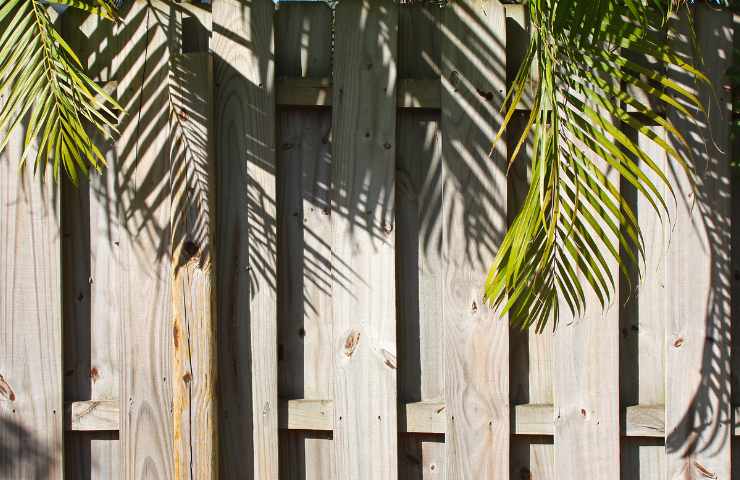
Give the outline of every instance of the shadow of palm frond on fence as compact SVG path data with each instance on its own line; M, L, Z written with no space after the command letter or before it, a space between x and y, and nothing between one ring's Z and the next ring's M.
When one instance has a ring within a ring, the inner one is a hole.
M276 86L270 70L276 65L278 76L331 76L329 64L322 64L318 72L288 68L281 58L259 57L246 76L240 60L214 56L214 104L220 106L211 119L207 95L191 94L203 75L183 55L183 20L201 17L198 6L166 1L150 1L124 7L122 24L114 26L83 15L70 22L65 32L85 55L92 77L101 82L115 82L118 99L128 112L119 124L120 140L103 139L109 168L75 190L65 186L63 204L82 208L80 223L96 235L104 231L111 245L127 244L126 254L111 254L121 270L133 259L154 277L164 276L195 258L202 266L214 264L219 315L219 367L222 403L220 413L223 457L244 468L242 452L251 450L252 432L251 408L251 324L249 302L261 288L278 297L280 329L290 329L291 368L310 369L304 362L305 318L327 313L334 288L351 292L368 281L332 248L332 229L311 216L340 216L348 234L369 238L374 245L387 243L388 226L395 224L399 347L399 395L405 403L443 397L443 381L423 376L429 361L419 349L424 315L431 307L423 304L419 268L438 273L440 289L444 284L444 264L452 261L476 274L487 270L521 199L504 191L498 179L505 174L506 154L492 151L490 143L501 123L497 109L502 93L488 88L507 76L501 53L505 45L479 41L481 31L490 39L498 36L468 12L471 23L454 33L438 27L442 17L428 9L405 25L436 31L422 47L410 53L404 50L385 60L398 64L398 77L384 79L391 88L399 78L445 78L446 113L424 110L401 112L398 117L397 164L393 173L376 167L352 172L337 183L333 171L348 159L332 156L331 113L307 108L298 126L294 110L274 112L260 100ZM730 296L728 213L715 208L715 198L696 197L694 233L703 238L713 260L706 312L706 336L700 381L690 407L674 432L667 432L666 447L690 457L693 452L715 448L730 440L716 427L731 422L729 392L724 389L729 372ZM698 131L691 146L706 192L729 197L729 184L700 139L709 137L705 125L685 125ZM67 391L86 397L91 361L81 349L66 355L65 364L75 366L75 374L65 377ZM65 233L65 259L96 255L81 229ZM326 32L315 31L303 24L298 49L307 59L326 44ZM311 393L305 381L281 379L280 396L302 398ZM80 274L77 282L65 287L65 305L76 302L80 291L89 299L89 275ZM253 24L255 2L239 0L243 16L233 19L268 34L272 24ZM443 122L465 125L460 141L442 144ZM65 314L77 317L75 333L90 325L89 309L71 305ZM214 27L214 36L250 49L250 38ZM463 81L454 75L455 69L479 72L476 82ZM169 338L170 325L157 323L151 328ZM172 395L166 384L161 391L162 405L167 405ZM678 244L684 224L673 232L673 243ZM441 309L444 297L428 300ZM209 145L208 132L213 132L214 152ZM263 139L273 137L277 151ZM163 418L161 432L172 429ZM262 136L244 136L255 128ZM196 20L207 32L211 26ZM287 172L295 166L301 175ZM681 191L679 202L690 192Z

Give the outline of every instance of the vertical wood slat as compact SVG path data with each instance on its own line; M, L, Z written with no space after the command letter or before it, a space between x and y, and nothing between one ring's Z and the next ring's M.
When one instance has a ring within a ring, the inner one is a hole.
M22 172L18 170L17 161L22 155L24 130L17 129L6 150L0 154L0 233L0 339L0 458L0 472L7 478L63 478L62 423L62 366L59 195L49 167L43 180L28 167Z
M278 393L281 398L322 400L333 399L332 310L331 283L331 109L281 108L277 111L278 219L278 317L279 363ZM325 3L311 1L279 4L276 14L276 70L278 78L327 78L331 76L332 29L332 11ZM283 430L280 434L280 475L284 479L319 480L333 478L334 462L331 433Z
M553 385L554 395L554 458L556 478L573 478L582 477L603 480L618 480L620 476L620 427L619 342L620 299L619 292L615 291L610 305L603 308L596 293L587 285L586 275L579 270L579 280L584 283L585 311L581 316L573 316L565 302L561 302L559 323L554 335ZM603 169L608 180L619 190L619 177L615 170L607 170L598 158L592 157L595 163ZM617 260L607 259L608 267L616 283L619 272ZM616 243L616 236L603 227L607 242Z
M118 401L120 394L120 330L122 306L121 287L123 277L120 273L123 263L119 248L122 229L117 203L116 174L119 170L115 153L113 139L96 133L93 138L107 159L107 166L100 175L92 175L75 186L65 181L61 184L62 235L62 248L64 355L64 401L94 400L99 401ZM69 8L62 17L62 33L88 69L89 75L100 84L110 88L113 53L112 23L81 11ZM65 474L67 478L94 479L118 479L121 474L121 451L118 432L74 432L65 435ZM107 45L97 50L95 45Z
M510 426L509 389L509 330L506 318L500 318L483 304L482 287L506 227L506 144L502 141L490 148L501 121L498 111L504 96L506 76L505 8L497 0L485 1L470 0L451 3L444 12L442 55L442 137L446 179L443 205L446 227L447 256L444 313L445 337L445 389L447 412L447 475L452 478L509 478Z
M133 2L122 13L124 21L115 27L114 36L115 53L113 73L118 82L118 100L127 112L119 121L120 135L116 144L117 166L115 184L118 211L123 219L120 242L121 270L121 300L125 308L121 313L121 378L120 393L121 411L120 434L122 454L122 477L127 480L143 478L156 479L172 479L172 388L170 384L172 331L171 252L169 163L170 153L168 67L170 59L170 10L164 2Z
M173 111L170 117L170 130L172 135L170 180L172 187L173 317L173 379L174 473L176 479L218 479L218 455L216 405L216 358L215 317L212 308L213 269L212 226L215 164L210 143L211 128L212 94L211 56L207 53L173 54L170 70L170 95Z
M444 401L444 330L442 314L444 298L439 294L444 288L444 268L442 197L443 170L441 154L440 110L399 109L397 130L396 211L396 280L398 317L398 389L399 405L420 401L440 402ZM398 69L400 78L428 79L440 82L441 36L440 23L442 9L435 5L406 4L399 7ZM399 479L445 478L445 448L444 435L401 434L399 440Z
M648 200L642 195L638 195L635 189L626 179L622 178L620 190L637 217L644 240L644 263L641 279L634 265L629 265L629 278L620 277L621 314L620 341L620 394L622 408L639 405L643 407L660 406L661 411L665 401L665 333L667 320L670 285L665 272L665 255L669 239L669 227L663 224ZM665 478L665 448L660 439L627 438L623 439L621 458L622 478ZM665 152L645 134L628 130L627 133L662 170L669 166ZM641 165L641 169L663 195L669 194L662 182L647 165ZM660 138L666 139L665 130L661 127L652 127L652 131ZM643 91L634 91L633 95L644 95Z
M441 139L438 112L418 111L401 111L398 118L399 144L397 175L397 285L399 363L399 405L426 401L441 402L444 398L444 325L442 321L443 301L442 291L444 279L442 239L443 231ZM444 475L445 445L443 436L401 434L401 450L399 454L399 471L408 470L407 474L400 473L400 478L437 478Z
M553 385L554 395L554 461L556 478L575 478L579 476L601 480L619 480L621 474L620 409L620 357L620 292L616 288L609 304L603 307L598 296L588 284L587 273L576 265L579 280L584 286L584 313L574 316L561 297L559 323L554 335ZM620 187L620 176L586 146L571 138L591 159L618 192ZM598 224L605 241L617 245L617 236L601 220ZM616 285L619 274L618 260L608 257L605 262ZM593 234L598 228L589 227ZM599 114L608 115L603 109Z
M369 0L364 2L340 2L336 8L334 68L332 193L334 334L335 383L334 422L334 442L337 478L356 479L397 478L396 333L395 282L395 226L394 211L396 95L398 4L390 0Z
M276 236L275 123L273 2L269 0L223 0L214 3L212 49L214 54L215 122L214 126L217 169L217 301L219 338L224 339L219 348L220 415L221 477L237 478L252 470L254 478L278 478L277 383Z
M554 388L555 416L555 471L558 478L574 478L580 475L596 479L620 479L619 358L619 322L618 293L609 309L604 312L595 294L586 288L586 295L586 313L581 317L573 318L566 306L561 306L560 322L555 333ZM617 274L617 267L613 261L612 273Z
M531 330L525 332L511 331L510 375L511 401L516 404L553 405L553 393L552 365L553 357L553 338L552 329L539 334ZM554 447L552 437L518 436L512 438L511 455L511 478L535 478L541 480L551 480L555 478L554 465ZM525 5L506 5L507 65L507 86L512 83L526 54L530 38L530 24ZM507 208L508 225L512 224L520 210L529 189L531 170L532 143L531 137L509 170ZM514 114L510 121L506 135L507 139L508 155L512 154L527 123L531 111L523 110ZM527 93L523 99L526 105L532 105L531 94Z
M730 478L732 421L730 364L731 336L730 302L731 274L730 266L729 141L730 100L721 80L732 59L732 15L726 11L716 11L707 6L696 8L693 23L700 52L717 98L707 86L697 87L692 81L671 70L673 80L697 94L707 108L710 133L702 113L696 112L698 123L690 122L675 112L670 112L670 120L689 142L698 179L698 188L695 196L682 172L676 171L674 189L682 193L673 212L676 222L666 256L666 278L670 279L669 321L666 332L666 432L667 478L686 477ZM690 56L693 50L689 22L684 16L678 23L674 48ZM688 153L682 145L675 145L684 156Z

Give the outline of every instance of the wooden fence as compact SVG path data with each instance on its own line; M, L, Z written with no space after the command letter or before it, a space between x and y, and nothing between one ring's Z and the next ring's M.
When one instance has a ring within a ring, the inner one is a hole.
M490 146L501 120L498 107L526 47L528 27L522 5L502 5L496 0L455 0L445 7L398 4L390 0L341 0L335 10L315 1L274 4L271 0L213 0L212 5L140 0L125 3L122 23L113 25L69 10L57 20L92 72L126 107L117 136L97 139L108 160L108 169L76 188L16 171L24 132L18 131L0 164L0 478L143 479L195 478L316 479L615 479L740 478L740 462L731 462L740 367L733 352L732 293L738 282L730 254L734 235L730 220L740 206L731 196L728 92L723 82L732 55L733 19L729 13L697 8L696 33L721 106L708 110L713 142L706 126L677 122L689 140L702 182L695 197L680 176L670 176L683 193L673 206L676 227L664 226L622 181L646 234L646 275L638 290L622 287L613 305L603 315L595 298L585 319L564 317L558 330L540 335L512 330L480 301L485 273L527 187L526 160L506 175L507 141ZM639 140L669 172L666 156L641 134ZM524 111L509 136L523 127Z

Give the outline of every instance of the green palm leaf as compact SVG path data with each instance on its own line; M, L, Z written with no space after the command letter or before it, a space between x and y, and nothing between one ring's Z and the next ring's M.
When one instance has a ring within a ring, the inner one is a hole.
M4 29L0 32L0 92L5 93L0 110L0 152L6 147L14 130L23 124L26 130L24 150L19 163L23 166L30 157L36 169L43 174L48 163L52 164L54 177L58 178L61 167L75 183L80 171L87 174L89 167L99 170L106 161L89 136L90 129L116 132L115 119L121 108L105 91L86 75L79 59L53 25L45 2L38 0L6 0L0 9L0 23ZM86 10L113 19L115 15L113 0L60 0L55 2Z
M619 176L648 200L663 221L669 212L663 192L674 195L665 173L634 139L638 133L651 139L693 180L690 159L683 158L673 145L686 145L686 140L665 115L655 111L669 108L689 118L692 110L703 112L703 105L693 92L670 78L665 72L669 67L694 81L709 83L705 75L673 49L667 39L669 20L681 9L681 15L691 15L681 0L529 0L529 13L533 27L529 50L507 95L503 124L498 135L502 135L527 90L534 84L532 111L509 162L515 162L528 138L532 144L531 183L528 195L502 243L486 282L486 300L502 313L508 313L513 324L541 331L551 319L557 325L561 302L576 316L586 309L586 289L590 289L604 308L608 305L618 287L610 260L627 275L630 263L639 266L644 259L643 240L636 216L619 191ZM653 126L663 127L668 138L655 134ZM651 57L650 65L633 59ZM619 175L606 175L606 168Z

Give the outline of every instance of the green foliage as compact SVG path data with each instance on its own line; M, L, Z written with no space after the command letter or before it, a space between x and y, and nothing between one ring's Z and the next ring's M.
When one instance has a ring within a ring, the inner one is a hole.
M23 166L30 157L36 169L43 174L49 162L53 167L53 174L57 179L62 166L73 182L77 182L78 170L87 174L90 166L98 171L105 162L103 155L90 138L90 131L115 131L116 112L122 109L104 90L88 77L79 59L52 23L47 2L40 0L5 0L0 7L0 92L5 94L0 111L0 151L5 149L15 129L22 125L25 129L24 150L20 162ZM95 13L111 20L115 19L114 0L58 0L54 2Z
M637 144L636 131L648 137L693 179L691 164L674 146L688 144L665 114L656 113L655 103L691 118L691 110L704 111L699 98L665 73L669 68L694 81L709 82L705 76L677 53L666 40L667 20L681 8L681 16L691 16L684 2L657 0L530 0L528 4L533 35L523 64L508 93L502 134L520 102L531 90L533 107L526 127L510 160L514 162L528 140L532 143L531 185L523 206L504 239L486 283L486 300L502 313L508 313L512 324L542 330L550 319L557 325L561 300L575 316L585 312L587 289L591 289L605 309L618 286L609 258L614 259L625 274L631 264L639 266L643 253L643 241L636 215L619 190L619 176L629 182L664 219L669 214L661 186L673 194L665 171ZM656 125L663 127L669 138L661 138L650 127ZM619 175L604 175L604 167ZM649 56L652 63L638 61Z

